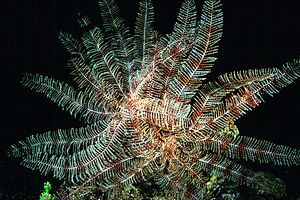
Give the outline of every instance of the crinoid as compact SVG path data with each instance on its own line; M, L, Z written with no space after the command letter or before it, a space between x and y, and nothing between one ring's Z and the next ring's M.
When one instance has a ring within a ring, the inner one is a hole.
M125 25L113 0L99 0L103 22L103 29L94 26L87 17L80 19L80 25L87 30L78 40L68 33L60 33L59 38L71 55L69 62L78 90L67 84L42 75L25 74L22 80L22 84L40 93L46 94L48 98L55 102L70 114L86 123L86 127L52 131L31 136L9 148L9 155L22 158L25 166L45 174L52 173L54 177L61 179L65 178L72 184L78 184L83 187L96 185L106 190L125 184L138 183L152 178L159 186L171 185L178 188L194 199L200 198L200 191L212 171L220 173L227 178L242 184L257 186L261 183L254 176L254 172L235 161L239 159L284 165L300 165L300 154L299 150L250 137L238 135L238 130L234 122L249 111L256 107L262 102L264 94L272 95L295 80L300 77L299 60L286 63L283 67L237 71L221 75L214 81L206 81L205 77L212 70L222 33L223 17L220 0L205 0L200 20L197 20L196 8L194 0L183 0L173 32L165 36L160 35L152 27L154 16L151 0L141 0L133 37Z

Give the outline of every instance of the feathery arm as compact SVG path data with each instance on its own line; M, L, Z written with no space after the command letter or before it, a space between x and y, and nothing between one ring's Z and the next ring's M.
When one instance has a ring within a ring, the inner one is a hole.
M37 92L46 94L49 99L56 103L64 109L70 112L70 114L83 120L87 123L92 123L101 120L107 120L111 118L114 113L112 112L106 111L94 105L93 102L90 102L90 98L84 93L80 91L76 92L72 87L65 83L60 82L51 78L37 74L38 75L34 75L27 73L25 73L21 82L25 86L29 87Z
M136 48L133 41L133 37L130 34L128 27L125 26L124 20L119 17L119 11L116 4L114 0L100 0L99 2L103 24L105 30L112 42L111 46L116 54L117 58L121 61L120 65L122 69L125 82L124 88L126 92L129 90L131 79L131 73L133 65L133 60L136 56Z
M195 122L195 126L191 126L196 132L209 133L213 129L224 128L227 124L228 121L234 121L243 116L246 112L259 105L263 101L262 94L266 93L272 96L274 94L278 92L278 89L285 87L300 77L300 65L299 60L294 60L293 62L287 63L281 69L265 70L257 71L252 76L252 81L248 81L243 83L243 79L246 80L248 75L244 74L243 78L239 75L229 79L237 79L241 81L240 84L235 85L236 82L227 84L225 79L223 79L221 84L217 85L220 90L212 87L211 90L201 91L199 97L196 98L196 102L192 112L196 112L193 117L196 117L197 121ZM201 100L203 94L208 94L209 99L205 101ZM209 100L219 100L215 103L210 104ZM211 91L215 91L217 92L210 96ZM220 77L229 78L228 76L224 75ZM210 84L210 86L215 86L215 84ZM205 105L203 108L200 106ZM236 74L242 74L241 72ZM208 112L202 112L204 111L210 111Z
M222 33L223 20L223 16L222 12L220 8L221 5L219 0L208 0L210 1L205 1L201 18L200 22L200 26L195 39L196 41L193 45L192 49L187 58L182 64L175 77L170 81L170 85L168 91L176 98L182 100L189 101L194 95L204 79L204 77L210 72L214 62L216 59L213 55L217 53L218 49L218 45L217 44L221 37Z

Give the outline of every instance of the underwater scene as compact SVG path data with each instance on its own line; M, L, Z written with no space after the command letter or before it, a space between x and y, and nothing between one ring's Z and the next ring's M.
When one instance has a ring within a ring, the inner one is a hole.
M300 111L299 107L300 47L300 1L220 0L141 0L41 1L4 1L4 22L1 43L4 48L1 58L2 102L2 131L0 148L0 200L18 199L23 200L108 200L112 199L135 200L300 200Z

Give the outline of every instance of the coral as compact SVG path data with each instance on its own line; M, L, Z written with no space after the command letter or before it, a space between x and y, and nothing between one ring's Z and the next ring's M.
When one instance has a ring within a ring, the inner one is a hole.
M50 183L51 182L45 182L44 185L44 190L40 196L40 200L54 200L54 197L49 193L52 187Z

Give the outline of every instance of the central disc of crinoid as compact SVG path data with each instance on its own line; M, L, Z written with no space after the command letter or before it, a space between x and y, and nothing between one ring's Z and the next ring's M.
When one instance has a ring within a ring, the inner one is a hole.
M176 101L172 99L167 99L145 98L139 98L135 96L133 97L129 97L125 103L127 105L123 106L123 107L130 116L133 123L138 131L147 132L147 130L141 130L137 127L143 124L143 127L147 126L152 129L160 132L162 136L172 135L183 131L187 129L189 124L188 115L190 111L190 106Z

